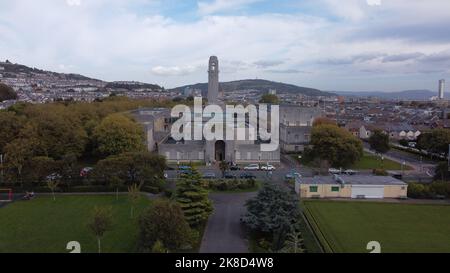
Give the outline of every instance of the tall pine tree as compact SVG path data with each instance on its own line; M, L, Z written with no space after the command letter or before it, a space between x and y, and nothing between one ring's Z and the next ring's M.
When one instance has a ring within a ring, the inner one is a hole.
M202 187L201 179L201 175L193 168L191 174L186 175L182 178L181 178L177 184L176 197L176 201L180 204L183 211L186 219L191 226L196 226L201 223L207 220L209 216L213 209L212 204L208 197L208 191Z

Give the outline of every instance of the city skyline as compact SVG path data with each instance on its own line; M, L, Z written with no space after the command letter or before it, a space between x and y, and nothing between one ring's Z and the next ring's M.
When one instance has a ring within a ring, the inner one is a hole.
M216 55L221 58L221 81L260 78L316 88L323 90L368 91L395 91L415 89L427 89L437 92L436 81L448 78L450 59L450 38L445 29L450 23L450 17L444 12L450 8L450 3L440 0L424 1L406 1L354 0L345 2L332 0L310 1L265 1L261 0L203 1L159 1L155 0L115 1L52 0L36 1L19 0L0 4L0 45L1 59L58 72L77 73L106 81L133 80L159 84L169 88L203 81L207 68L203 61L205 56ZM36 9L46 11L38 15L34 13Z

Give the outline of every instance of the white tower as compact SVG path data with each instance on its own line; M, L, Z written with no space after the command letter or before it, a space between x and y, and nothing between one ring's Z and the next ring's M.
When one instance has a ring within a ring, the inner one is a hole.
M443 79L439 81L439 92L438 97L441 101L442 100L444 99L445 85L445 80Z
M219 65L218 58L215 56L211 56L209 60L209 67L208 72L209 76L208 81L208 91L207 95L208 103L211 104L217 104L218 95L219 91Z

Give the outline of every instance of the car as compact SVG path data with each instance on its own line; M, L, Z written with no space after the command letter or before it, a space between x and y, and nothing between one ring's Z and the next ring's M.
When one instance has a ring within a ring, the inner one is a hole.
M193 169L189 166L182 166L184 165L180 166L177 168L180 170L189 170Z
M240 167L236 165L232 165L231 167L230 165L230 170L232 171L236 171L240 170Z
M229 172L227 172L224 174L224 178L227 179L233 179L237 178L237 175L233 173Z
M263 165L261 166L261 170L265 170L272 171L276 169L273 165L267 164L268 165Z
M242 173L240 176L241 179L256 179L256 176L252 174L248 173Z
M357 171L350 169L347 170L346 171L345 169L344 174L349 175L354 175L358 173Z
M212 179L216 178L216 177L215 173L209 172L203 174L203 178L208 179Z
M328 171L329 173L334 174L340 174L341 172L341 170L333 168L330 168Z
M80 172L80 177L86 177L88 174L90 172L95 168L91 167L84 167Z
M46 178L47 181L54 181L59 180L63 177L59 174L57 173L53 173L49 175Z
M244 166L244 170L259 170L260 168L258 164L252 164L248 165L245 167Z
M179 173L181 177L184 177L192 174L192 171L190 170L180 170Z
M294 179L296 177L302 177L302 175L297 172L293 172L295 173L289 173L285 175L285 179L288 180Z

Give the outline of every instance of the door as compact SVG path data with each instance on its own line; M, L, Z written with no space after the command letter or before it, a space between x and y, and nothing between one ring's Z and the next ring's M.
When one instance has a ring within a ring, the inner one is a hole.
M351 197L354 198L361 198L380 199L384 198L384 186L380 185L352 185L352 190Z

